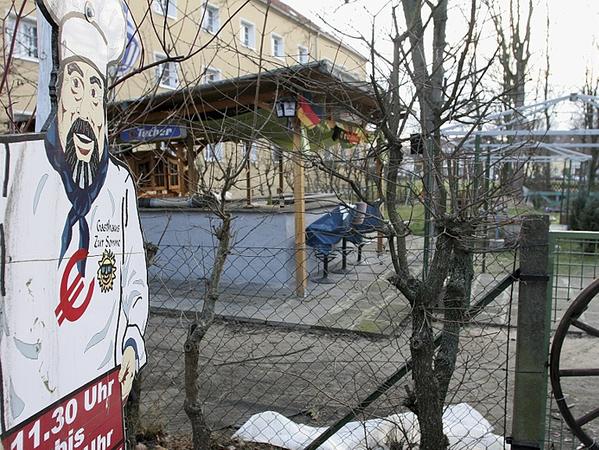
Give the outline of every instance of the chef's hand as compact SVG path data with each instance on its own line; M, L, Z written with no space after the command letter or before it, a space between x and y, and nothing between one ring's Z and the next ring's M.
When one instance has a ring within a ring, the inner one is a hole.
M122 401L125 402L131 390L135 374L136 366L136 357L134 349L129 346L125 348L123 353L120 372L119 373L119 381L121 384Z

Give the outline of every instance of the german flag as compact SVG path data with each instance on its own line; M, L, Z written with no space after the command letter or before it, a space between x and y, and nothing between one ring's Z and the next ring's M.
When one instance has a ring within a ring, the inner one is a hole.
M318 113L320 109L304 97L305 96L298 96L298 101L297 116L301 123L308 128L311 129L318 125L321 121L321 118Z
M332 138L333 141L339 141L344 144L356 145L361 143L366 140L365 134L361 129L340 123L334 123Z

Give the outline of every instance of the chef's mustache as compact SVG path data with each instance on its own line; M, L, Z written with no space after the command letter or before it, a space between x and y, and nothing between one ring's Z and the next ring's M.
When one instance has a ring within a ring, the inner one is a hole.
M72 125L68 136L71 137L75 133L83 135L89 138L89 139L96 140L95 134L91 125L89 122L78 117Z
M77 185L83 188L88 187L96 176L99 164L99 151L97 138L90 123L78 117L72 125L67 136L65 152L65 158L71 170L73 179ZM89 163L83 161L78 158L74 141L74 134L82 135L93 141L93 147L91 157Z

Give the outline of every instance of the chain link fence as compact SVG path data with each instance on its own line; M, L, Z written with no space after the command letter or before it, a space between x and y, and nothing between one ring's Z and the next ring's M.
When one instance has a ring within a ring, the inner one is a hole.
M552 306L552 330L556 329L569 305L583 289L599 276L599 232L560 231L550 231L550 249L549 272L551 276L548 300ZM594 351L597 339L571 326L560 357L563 367L588 367L597 355ZM553 394L549 392L547 423L547 448L555 449L574 450L580 447L580 442L573 434L564 420L557 406ZM592 378L580 378L562 379L561 382L568 402L580 415L596 408L596 394L599 390L599 382ZM597 324L599 320L599 304L592 301L582 318L585 322ZM599 436L599 426L592 421L586 427L592 435Z
M234 246L229 254L220 285L215 320L201 344L201 374L199 382L206 419L212 429L231 435L255 414L274 411L297 423L315 427L325 427L340 419L376 390L410 358L409 340L411 333L410 307L406 299L386 281L393 270L389 254L377 251L375 242L371 241L360 254L349 245L344 271L340 252L328 265L329 275L323 279L323 261L313 252L309 252L309 276L307 294L302 298L295 296L294 250L287 248L257 248ZM191 430L184 408L184 346L189 325L201 311L216 250L211 246L160 245L149 270L151 312L146 336L148 363L142 374L140 412L142 428L160 430L172 435L189 434ZM513 351L511 336L513 289L507 288L462 329L456 369L448 395L448 405L468 404L472 409L457 409L454 415L455 440L480 443L489 438L489 448L504 448L503 439L493 435L509 436L510 389ZM516 267L514 250L504 250L475 256L475 274L472 286L472 304L483 298ZM359 421L386 418L396 428L404 426L409 413L405 405L410 378L408 374L355 418ZM422 238L409 238L409 259L416 273L422 266ZM272 415L273 423L263 422L262 435L281 436L281 417ZM370 435L373 443L381 427L368 431L368 425L349 433ZM416 439L411 431L394 437L401 442ZM440 314L432 317L439 331L442 325ZM322 430L309 431L314 438Z

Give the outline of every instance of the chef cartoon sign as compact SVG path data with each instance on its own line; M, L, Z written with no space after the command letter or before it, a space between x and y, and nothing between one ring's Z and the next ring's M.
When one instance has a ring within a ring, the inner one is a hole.
M147 271L134 184L128 169L109 154L105 110L108 68L120 60L126 42L126 21L120 0L38 0L38 6L54 27L57 80L53 111L42 134L0 138L0 264L1 322L0 326L1 420L2 444L6 450L34 449L88 450L121 448L124 437L122 429L122 403L130 392L134 376L147 361L143 337L148 315Z

